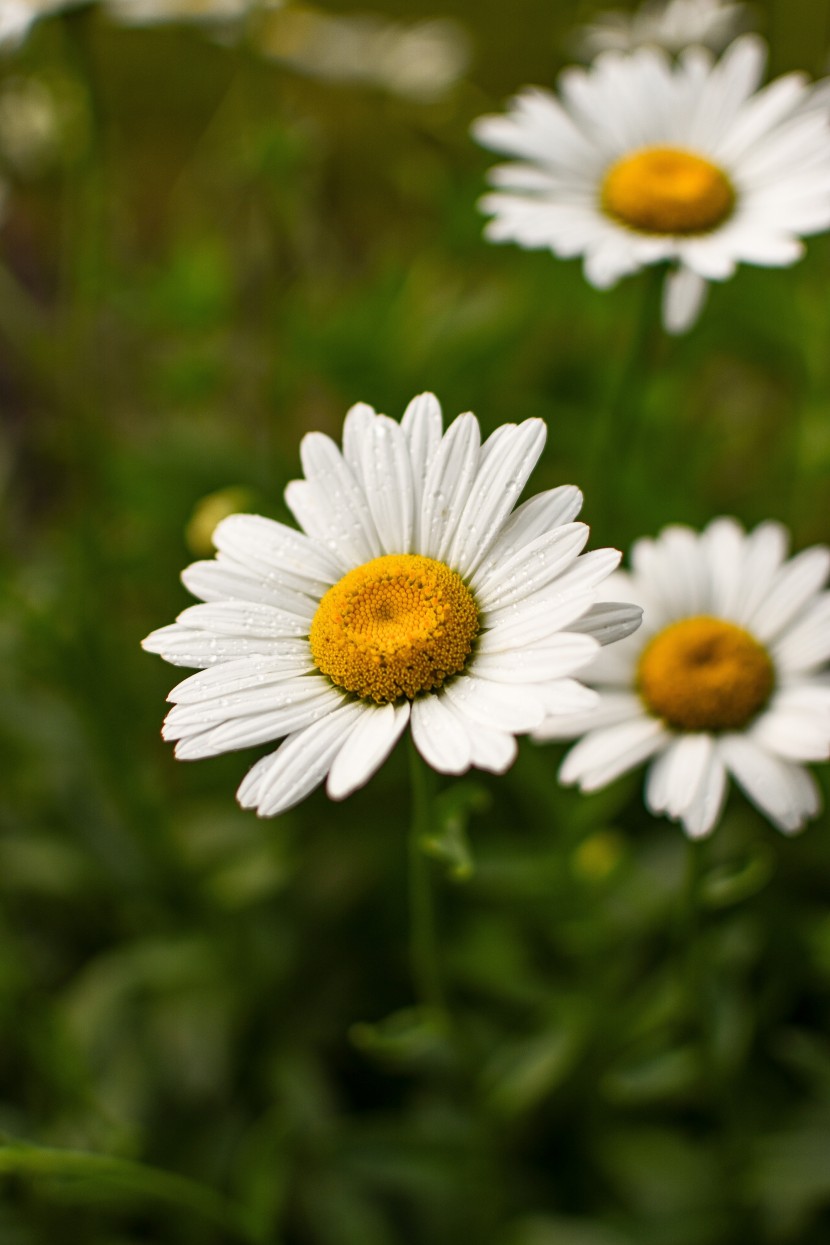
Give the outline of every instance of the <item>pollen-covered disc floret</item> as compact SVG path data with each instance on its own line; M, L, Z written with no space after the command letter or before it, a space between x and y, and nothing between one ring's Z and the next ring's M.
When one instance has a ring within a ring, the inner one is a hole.
M745 629L727 621L706 616L699 616L672 623L651 639L640 656L637 672L638 690L648 710L674 729L689 731L720 731L742 729L766 705L774 685L774 670L768 653Z
M821 808L818 788L804 762L830 760L830 592L824 588L830 569L830 549L815 546L787 560L787 532L777 523L765 523L747 535L734 520L722 517L699 533L678 525L667 528L655 539L636 541L632 551L632 572L613 575L605 587L645 606L641 631L600 654L586 676L599 695L599 704L588 713L547 721L534 735L543 740L580 738L563 761L560 777L586 791L598 789L630 769L649 761L644 798L650 810L680 820L690 836L707 835L719 820L730 774L774 825L787 833L798 829Z
M460 774L473 765L500 774L517 754L516 736L531 731L550 713L570 713L593 704L596 696L573 677L601 647L635 630L643 613L637 605L595 602L600 584L619 563L616 549L583 553L589 530L576 520L583 498L573 485L557 487L516 504L545 443L546 427L538 418L500 427L484 442L475 415L462 413L444 432L440 406L430 393L412 400L399 423L360 403L347 413L341 449L323 433L308 434L300 444L304 478L290 482L284 497L301 530L251 514L225 517L213 532L217 557L186 568L183 582L203 602L184 610L175 623L149 635L143 645L175 664L201 668L174 688L163 732L181 758L192 759L281 739L279 747L254 764L237 793L242 805L272 816L298 803L324 780L330 797L340 799L369 781L409 725L415 746L428 764L443 773Z
M624 156L610 166L604 177L600 191L602 206L608 215L634 230L646 233L673 235L689 235L705 233L722 224L733 211L735 192L727 176L713 163L693 153L669 147L649 147Z
M460 672L467 662L478 627L478 613L474 598L458 574L439 561L418 555L387 555L351 570L323 596L311 626L309 639L312 656L319 670L342 689L381 704L439 689L447 678Z
M739 262L785 267L803 255L802 237L830 228L830 114L827 82L810 86L799 73L785 76L761 88L767 45L751 33L734 40L718 60L702 46L686 46L675 60L656 46L600 54L589 68L569 67L559 77L556 93L527 87L514 98L505 115L479 118L472 132L483 145L511 158L490 171L493 190L480 204L490 218L485 232L489 240L548 250L561 259L582 256L586 281L603 290L644 266L666 263L662 321L669 332L682 333L694 323L703 305L708 282L731 278Z

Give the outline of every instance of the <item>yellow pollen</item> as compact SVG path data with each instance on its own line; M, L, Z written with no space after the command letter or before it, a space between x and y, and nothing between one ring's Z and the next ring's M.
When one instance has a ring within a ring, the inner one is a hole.
M633 230L657 235L694 235L708 232L724 222L732 213L735 202L735 190L725 173L711 162L690 152L669 147L646 147L622 157L607 170L601 188L601 206L607 214Z
M440 688L444 681L464 668L480 625L474 598L458 574L439 561L418 555L385 555L352 570L323 595L312 623L309 636L312 655L318 669L338 686L361 697L384 703Z
M706 616L696 616L671 624L655 636L642 652L638 667L638 690L649 711L675 729L690 731L725 731L743 728L767 702L774 686L774 668L767 651L744 629L732 623Z

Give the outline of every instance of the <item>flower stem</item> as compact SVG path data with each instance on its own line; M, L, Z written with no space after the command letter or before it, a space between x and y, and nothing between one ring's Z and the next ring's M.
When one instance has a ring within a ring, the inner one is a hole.
M612 392L596 422L586 476L591 490L594 524L610 529L619 522L620 511L625 512L628 499L640 489L642 481L637 478L635 467L639 457L636 446L642 427L643 400L656 346L659 340L660 311L665 265L653 265L643 274L641 298L629 339L626 355ZM608 488L608 463L615 464L611 477L616 483L615 490Z
M425 854L424 843L431 828L432 772L421 759L414 744L410 739L410 774L412 807L409 848L410 957L413 983L419 1003L437 1012L445 1012L445 1000L439 964L435 917L435 907L430 874L430 862Z

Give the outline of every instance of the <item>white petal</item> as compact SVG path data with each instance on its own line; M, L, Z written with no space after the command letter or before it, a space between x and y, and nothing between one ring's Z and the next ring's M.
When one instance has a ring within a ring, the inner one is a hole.
M184 627L209 632L216 636L259 637L269 639L287 638L307 635L313 611L304 610L300 613L256 603L233 601L217 601L188 607L177 616L177 623Z
M445 684L442 693L464 719L497 730L519 733L527 732L540 724L544 715L542 700L531 687L505 685L482 679L478 679L467 673Z
M331 799L341 800L365 784L388 757L410 719L410 703L406 701L397 707L391 704L369 708L357 720L344 744L333 761L327 782L327 793Z
M301 456L307 479L290 482L285 491L285 500L297 520L309 536L320 542L345 570L382 555L382 546L363 491L354 473L330 438L320 433L309 433L301 441Z
M239 788L237 797L243 808L256 808L260 816L274 816L301 802L326 776L334 758L342 747L345 737L361 714L373 711L360 703L349 702L334 710L321 720L287 738L276 752L258 762L249 772Z
M323 591L340 577L339 564L325 548L304 533L262 516L247 514L235 514L222 519L213 532L212 541L219 552L271 582L288 585L313 595Z
M442 433L442 414L440 405L432 393L423 393L412 400L408 405L401 421L401 428L408 446L413 483L415 524L413 549L421 549L420 518L422 508L424 483L441 441Z
M714 752L714 744L710 735L703 733L688 733L675 738L650 768L646 786L646 804L653 813L666 813L674 819L681 817L694 802Z
M684 829L689 837L695 839L705 837L713 830L719 819L725 802L727 790L727 775L725 767L717 751L715 749L710 757L707 769L701 779L696 796L683 812L682 819Z
M447 561L465 578L471 576L502 529L503 523L517 501L543 449L546 436L546 426L541 419L529 419L516 428L499 428L499 447L496 453L487 453L487 444L483 447L482 460L464 509L457 522L447 554Z
M480 429L475 416L469 413L457 417L445 434L429 467L424 484L419 529L420 550L424 555L443 560L444 550L449 547L455 523L467 500L477 468L480 445Z
M750 733L753 740L766 750L788 759L798 761L825 761L830 759L830 715L779 704L774 701L752 727Z
M469 736L462 721L443 702L443 694L421 696L412 703L411 724L413 741L422 757L433 769L445 774L461 774L469 768L472 761L472 750Z
M181 575L182 581L191 593L206 602L233 600L269 605L311 621L319 603L319 596L314 599L295 589L256 576L243 568L222 560L199 561L186 568ZM309 588L313 587L310 581L306 581Z
M409 553L412 547L414 516L414 489L408 449L401 427L394 421L384 416L376 416L361 442L361 475L364 482L366 498L384 553Z
M324 696L334 696L338 703L343 694L333 689L328 679L318 674L301 674L269 681L250 682L231 693L221 692L194 702L179 702L168 713L162 733L165 739L178 739L230 720L290 709L291 712L308 703L315 702ZM275 734L287 734L296 727L292 726Z
M533 731L533 739L539 742L574 739L588 732L642 718L643 706L638 696L630 692L603 691L599 695L599 703L594 707L585 711L579 710L572 713L555 714L548 708L552 716L547 717L539 728Z
M303 640L280 641L280 651L266 656L251 656L220 663L189 676L174 687L167 697L168 702L182 704L195 704L221 696L232 695L243 690L302 675L315 669L307 641Z
M616 725L591 731L571 749L564 759L560 772L560 781L567 785L577 783L582 791L587 792L599 789L646 760L665 745L669 737L661 723L655 719L644 716Z
M583 499L581 491L573 485L563 485L530 498L517 507L505 522L500 535L491 547L476 572L476 579L483 582L490 572L497 573L499 566L524 546L553 529L573 521L581 510Z
M805 550L793 558L781 568L771 590L757 611L753 620L753 634L762 642L773 640L802 611L813 596L821 589L830 571L830 551L822 546Z
M695 324L702 310L708 289L706 280L688 267L682 266L667 274L664 282L662 318L664 327L669 334L678 335L685 333Z
M808 817L815 815L819 806L818 792L810 775L800 766L775 756L745 736L736 733L722 736L718 742L721 757L747 795L781 831L793 832L800 828Z
M583 523L571 523L553 529L523 546L500 566L473 578L471 585L481 609L484 622L489 624L505 617L510 608L533 593L545 588L564 573L574 562L585 545L589 535L589 528Z
M822 593L805 612L801 619L780 637L772 646L772 650L775 666L790 674L808 671L830 659L830 593Z
M602 645L612 644L629 636L641 626L643 615L642 606L621 602L602 601L592 605L586 613L569 626L569 630L592 636Z
M260 636L233 634L225 635L183 626L174 623L153 632L142 641L142 647L147 651L158 654L173 665L188 667L207 667L251 656L267 656L278 652L286 639L271 639Z
M583 617L590 605L591 597L575 596L561 600L557 598L550 601L533 599L530 603L521 603L513 607L478 638L476 648L477 654L509 653L531 645L543 646L546 640L567 628L576 630L576 621Z
M368 404L361 402L355 404L348 410L344 421L342 437L342 455L364 490L366 484L363 474L363 448L366 438L370 436L372 427L377 416L375 409Z
M596 655L599 646L597 641L586 635L578 635L565 632L557 634L542 646L517 648L512 650L489 654L478 653L471 668L477 677L507 683L540 683L565 677L588 665Z
M594 689L586 686L574 679L564 678L550 681L541 688L545 712L550 715L568 717L576 714L583 715L589 714L598 709L601 702L600 694Z
M264 743L300 730L330 714L343 703L343 698L332 687L306 699L298 700L292 704L247 717L231 719L204 731L181 738L175 746L176 758L188 760L199 759Z

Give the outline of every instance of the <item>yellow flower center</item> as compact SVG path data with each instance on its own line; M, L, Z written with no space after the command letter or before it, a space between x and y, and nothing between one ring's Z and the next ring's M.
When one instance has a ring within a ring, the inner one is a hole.
M384 703L440 688L447 678L463 670L480 625L474 598L458 574L441 562L418 555L386 555L351 570L323 595L311 626L309 637L312 656L319 670L340 687L359 696Z
M621 157L607 171L601 187L601 204L604 212L632 229L649 234L691 235L708 232L730 217L735 203L735 191L725 173L711 162L690 152L669 147L647 147Z
M690 731L719 731L741 729L766 704L774 686L774 668L767 651L744 629L732 623L706 616L696 616L671 624L655 636L642 652L638 668L638 690L649 711L675 729Z

